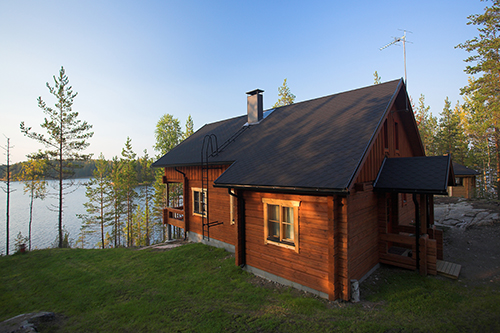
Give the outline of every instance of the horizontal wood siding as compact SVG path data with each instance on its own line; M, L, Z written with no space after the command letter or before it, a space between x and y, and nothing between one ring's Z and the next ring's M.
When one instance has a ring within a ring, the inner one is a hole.
M372 191L371 186L364 191L353 191L347 199L347 209L349 228L349 265L350 279L360 279L374 267L379 261L379 242L378 235L379 231L378 216L378 195Z
M328 206L326 197L303 196L254 192L244 192L245 208L246 264L258 268L289 280L328 294ZM272 244L265 244L264 235L264 209L262 198L299 201L300 205L298 209L299 237L299 253L291 249L285 248Z
M236 230L235 225L230 223L230 196L226 188L219 188L213 187L213 183L229 166L224 165L209 168L209 201L208 203L210 211L210 222L218 221L224 224L211 227L209 237L235 246L236 238ZM193 166L191 167L178 167L177 169L185 173L188 180L189 187L185 192L189 197L188 203L190 207L184 207L188 215L189 225L188 231L202 235L202 217L193 214L192 201L192 188L202 188L202 171L201 167ZM165 179L170 182L182 182L183 178L182 174L178 172L173 168L165 168Z

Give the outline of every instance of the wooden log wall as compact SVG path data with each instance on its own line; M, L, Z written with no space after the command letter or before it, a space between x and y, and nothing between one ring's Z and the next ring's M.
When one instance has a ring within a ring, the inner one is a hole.
M230 208L231 200L227 188L219 188L213 187L213 181L219 177L229 166L223 165L210 168L208 173L209 183L209 202L207 203L210 207L210 222L218 221L224 224L216 226L210 228L210 237L235 246L236 238L235 224L231 224L230 217ZM192 188L202 188L202 169L198 166L190 167L178 167L177 169L185 174L188 181L188 186L184 190L187 204L184 208L186 215L184 218L188 226L187 231L196 233L202 236L202 217L198 215L193 215L192 198ZM165 180L169 182L184 182L184 176L173 168L165 168Z
M322 292L329 293L329 267L328 263L329 249L329 227L328 197L307 196L252 192L244 191L245 211L246 263L249 265ZM264 235L264 215L262 198L299 201L300 205L298 209L299 237L299 249L298 253L292 249L285 248L272 244L265 244Z
M378 202L379 202L377 193L374 193L371 184L364 187L364 191L353 191L347 198L347 212L349 228L349 265L350 279L360 279L374 267L379 261L379 237Z

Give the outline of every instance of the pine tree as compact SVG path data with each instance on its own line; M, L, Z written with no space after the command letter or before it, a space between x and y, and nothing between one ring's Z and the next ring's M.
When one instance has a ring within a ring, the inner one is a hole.
M184 140L194 133L194 123L192 118L191 115L189 115L186 121L186 128L184 134L183 132L183 136L182 140Z
M135 171L136 159L136 155L133 151L131 143L131 140L128 136L125 146L122 150L121 167L122 165L121 174L119 180L119 186L124 194L126 203L127 225L127 246L130 247L134 245L133 233L132 216L135 206L135 200L137 196L135 189L138 185L137 180L137 175Z
M58 209L59 213L58 222L59 239L58 246L62 248L64 244L63 225L63 198L65 187L63 180L68 178L74 174L74 170L78 165L73 162L90 158L90 154L81 154L80 152L86 149L89 145L87 140L93 136L93 132L90 132L92 125L78 119L78 112L73 111L73 102L78 93L74 92L69 84L69 80L62 66L58 77L54 76L54 87L47 83L46 85L49 91L56 99L55 108L49 107L41 97L38 98L38 107L48 116L40 126L47 131L48 137L31 131L31 127L27 127L23 121L20 125L21 132L28 137L45 145L47 149L44 153L39 155L38 158L46 158L56 173L56 178L59 182L58 193Z
M290 89L287 85L287 79L285 78L282 86L278 88L278 94L279 98L277 102L273 105L273 109L279 107L293 104L296 97L295 95L291 93Z
M421 139L425 149L426 155L435 155L437 151L435 144L435 137L437 133L437 121L436 117L432 115L430 111L430 107L425 105L425 96L421 94L418 107L414 108L415 117L419 131Z
M147 151L145 148L144 152L144 156L141 158L141 162L144 166L143 177L143 185L141 189L141 195L144 201L145 208L144 209L145 233L145 245L150 246L150 237L151 229L150 231L151 213L151 206L153 198L153 192L154 190L153 183L155 180L155 171L150 167L153 161L149 156Z
M486 7L483 14L478 14L470 15L468 25L474 25L478 27L479 35L456 46L474 54L465 59L465 62L470 63L464 71L471 75L482 75L470 80L468 85L462 89L462 94L467 94L485 107L492 116L490 127L493 134L493 138L495 146L494 150L496 155L496 183L500 184L500 0L493 0L491 7ZM497 195L500 200L500 191L497 185Z
M374 85L376 84L380 84L381 82L381 78L376 70L373 75L374 77Z
M108 177L110 172L109 164L105 159L102 152L96 162L96 168L91 179L87 184L86 189L86 196L88 201L84 204L87 214L77 214L78 217L83 220L86 225L93 226L91 225L98 226L100 231L102 249L105 243L104 232L105 228L113 218L111 208L113 202L111 185Z
M121 172L123 163L115 156L111 162L111 171L109 177L110 182L111 186L111 190L113 201L112 214L113 218L112 227L112 233L114 240L114 247L120 247L122 244L123 216L126 214L126 204L125 199L126 197L124 191L121 187L122 181L122 176Z
M465 136L459 113L460 111L460 106L457 102L457 106L452 110L451 105L448 98L446 98L444 107L439 122L439 130L437 134L437 145L439 154L444 154L448 153L452 155L452 159L462 164L465 164L465 159L467 156L468 149L467 140Z

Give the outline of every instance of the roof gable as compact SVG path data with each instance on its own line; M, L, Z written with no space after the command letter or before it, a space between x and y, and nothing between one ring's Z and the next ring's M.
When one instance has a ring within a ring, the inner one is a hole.
M206 125L155 163L155 166L175 166L201 164L201 144L205 135L214 133L217 137L219 147L226 146L224 150L210 159L210 163L231 163L230 167L215 181L215 186L281 188L305 189L319 191L346 191L372 140L394 99L402 87L402 79L323 97L278 108L257 125L252 125L242 130L248 117L244 116ZM223 144L236 133L239 133L236 139L227 145Z

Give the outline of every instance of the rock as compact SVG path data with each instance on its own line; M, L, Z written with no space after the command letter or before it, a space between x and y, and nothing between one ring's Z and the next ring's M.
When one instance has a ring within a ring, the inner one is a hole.
M54 312L39 312L37 313L32 313L22 314L12 318L6 320L0 323L0 333L19 333L38 332L36 325L40 322L45 322L54 320L55 316Z

